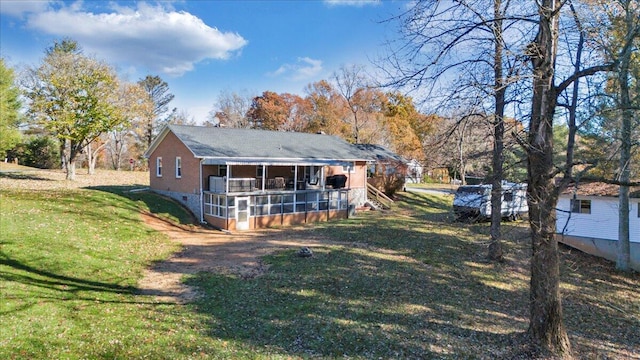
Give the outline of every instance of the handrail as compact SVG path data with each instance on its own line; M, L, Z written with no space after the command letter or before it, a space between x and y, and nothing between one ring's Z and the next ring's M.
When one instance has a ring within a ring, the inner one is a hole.
M376 199L384 205L388 207L389 207L391 203L394 203L394 201L381 191L369 183L367 183L367 187L369 194L373 195Z

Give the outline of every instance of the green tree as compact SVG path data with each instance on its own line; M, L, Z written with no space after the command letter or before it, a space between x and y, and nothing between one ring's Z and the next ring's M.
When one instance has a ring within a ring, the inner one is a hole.
M0 58L0 156L4 157L6 151L14 147L20 140L20 134L18 127L20 120L20 116L19 112L21 105L19 98L19 90L14 83L14 74L13 69L7 67L5 63L4 59Z
M47 169L55 168L60 155L57 141L49 136L36 136L29 140L25 145L25 157L23 161L26 166Z
M65 159L67 179L74 180L77 157L85 147L97 139L101 134L110 130L122 121L122 117L114 116L116 110L118 82L114 71L106 64L81 54L77 46L73 47L77 51L67 51L57 42L48 52L39 67L30 69L26 87L26 97L30 100L29 113L35 121L68 146L63 157Z
M147 75L144 79L139 80L138 83L148 94L154 105L153 118L149 118L147 122L141 125L141 128L137 129L138 135L146 146L150 146L158 132L167 119L162 117L168 112L168 104L174 99L174 95L169 92L169 84L163 80L158 76Z

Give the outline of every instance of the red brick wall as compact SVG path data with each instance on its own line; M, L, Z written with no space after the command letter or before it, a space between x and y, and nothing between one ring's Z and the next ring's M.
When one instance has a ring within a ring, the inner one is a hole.
M153 152L149 158L150 176L150 188L159 190L196 194L198 194L200 186L199 176L200 166L199 162L177 137L170 131L164 139ZM181 178L176 178L176 157L181 157L182 167L182 174ZM156 167L158 157L162 157L162 176L158 178Z

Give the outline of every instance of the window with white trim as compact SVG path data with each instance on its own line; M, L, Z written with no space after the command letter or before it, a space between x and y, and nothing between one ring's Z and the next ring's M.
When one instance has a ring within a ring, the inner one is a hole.
M591 200L577 199L572 199L571 202L571 212L573 213L577 213L590 214L591 212Z
M181 178L182 176L182 170L181 157L176 157L175 162L175 174L176 178Z
M156 160L156 176L158 177L162 177L162 157L157 157Z
M355 164L352 163L352 164L346 166L342 166L342 169L343 173L355 173Z

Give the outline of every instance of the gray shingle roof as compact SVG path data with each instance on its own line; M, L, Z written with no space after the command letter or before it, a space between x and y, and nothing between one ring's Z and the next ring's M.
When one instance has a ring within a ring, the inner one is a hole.
M365 160L368 158L356 148L347 142L337 137L328 135L290 132L269 131L261 130L175 125L169 125L168 129L172 132L199 158L234 159L252 161L284 161L288 160L301 161L348 161Z
M354 146L366 154L367 158L371 160L378 161L396 161L404 163L408 163L408 161L399 155L388 149L380 145L374 144L354 144Z

